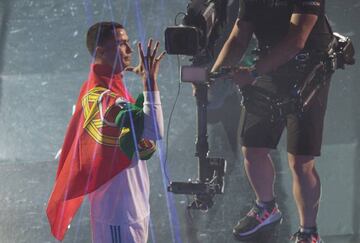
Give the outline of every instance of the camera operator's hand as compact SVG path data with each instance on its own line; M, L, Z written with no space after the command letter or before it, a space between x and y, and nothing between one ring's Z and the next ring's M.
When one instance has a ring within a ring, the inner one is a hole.
M219 69L219 71L210 73L213 82L222 82L225 80L231 80L240 87L241 87L248 84L253 84L255 81L254 74L253 76L252 71L255 69L252 67L238 67L224 66Z
M252 69L248 67L239 67L232 72L232 78L233 80L239 87L240 88L246 85L250 84L254 84L256 80L252 74L251 73Z
M152 51L152 46L153 40L149 38L146 55L144 54L141 43L137 43L139 59L139 64L135 67L128 67L124 70L131 71L137 74L141 77L144 87L144 91L153 91L158 90L157 81L158 72L161 59L163 58L166 52L162 52L159 56L155 57L159 46L159 42L156 43Z

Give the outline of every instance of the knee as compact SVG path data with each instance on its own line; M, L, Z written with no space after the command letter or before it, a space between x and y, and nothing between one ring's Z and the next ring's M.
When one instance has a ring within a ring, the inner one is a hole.
M313 156L302 156L294 155L290 155L288 156L289 166L291 170L294 175L300 176L308 174L313 173L313 172L315 168L315 161Z

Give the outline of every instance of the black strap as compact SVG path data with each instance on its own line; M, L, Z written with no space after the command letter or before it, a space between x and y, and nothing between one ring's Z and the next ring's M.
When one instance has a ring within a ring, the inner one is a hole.
M333 31L329 21L327 15L324 15L326 23L328 27L331 34L332 35L333 35Z

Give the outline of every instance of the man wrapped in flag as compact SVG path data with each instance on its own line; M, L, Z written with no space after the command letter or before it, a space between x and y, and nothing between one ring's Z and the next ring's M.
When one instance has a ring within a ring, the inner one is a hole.
M132 50L129 44L129 38L123 26L114 22L99 22L90 27L87 34L87 46L89 51L94 57L94 61L90 68L89 78L82 86L73 116L68 126L60 158L54 187L46 210L52 233L57 240L62 240L85 195L89 196L90 206L92 237L94 243L121 242L147 243L149 218L149 179L146 162L155 151L155 141L163 137L163 123L162 110L157 82L160 61L166 52L156 55L160 43L158 41L153 48L153 40L149 40L145 56L140 42L138 45L139 65L131 68L131 60ZM144 93L134 100L122 82L122 71L131 71L137 73L141 78L144 88Z

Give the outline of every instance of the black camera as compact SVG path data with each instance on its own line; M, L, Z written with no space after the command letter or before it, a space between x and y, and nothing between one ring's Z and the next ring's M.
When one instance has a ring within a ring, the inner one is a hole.
M192 0L187 7L187 12L180 26L176 26L168 27L165 31L165 48L168 54L183 55L195 56L203 50L212 45L212 42L214 42L219 31L218 30L221 24L225 22L226 18L226 12L227 0Z

